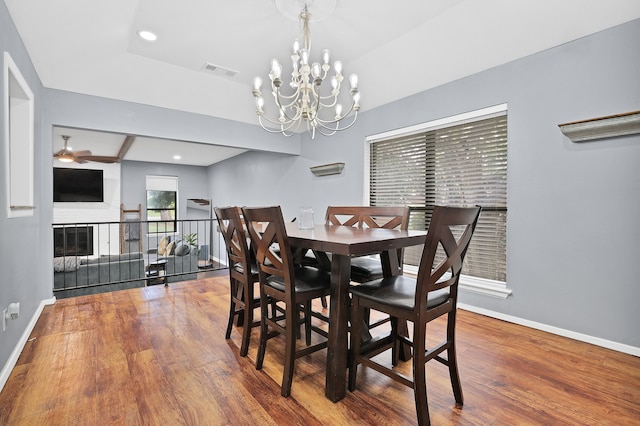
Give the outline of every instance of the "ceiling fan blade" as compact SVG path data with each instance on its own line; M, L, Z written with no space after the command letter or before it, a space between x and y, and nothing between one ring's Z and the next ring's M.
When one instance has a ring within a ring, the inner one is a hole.
M73 152L73 156L74 155L77 157L81 157L90 156L92 155L91 151L88 150L85 150L81 151Z
M94 156L91 155L87 156L76 156L77 160L81 160L88 161L104 163L114 163L119 162L119 158L118 157L110 156Z

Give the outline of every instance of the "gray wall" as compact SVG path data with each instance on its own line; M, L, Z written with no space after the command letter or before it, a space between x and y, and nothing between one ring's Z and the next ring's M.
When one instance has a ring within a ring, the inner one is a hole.
M122 161L121 166L121 202L128 208L136 208L138 204L142 204L143 210L146 206L146 175L178 176L178 219L186 218L187 198L209 198L207 175L207 168L203 167L131 161Z
M48 181L51 187L50 147L46 149L43 144L42 109L42 86L11 19L4 2L0 2L0 56L7 50L35 96L34 170L35 184L34 200L36 208L32 217L6 219L7 210L5 164L2 157L0 172L0 236L0 271L0 313L12 302L20 302L20 317L16 320L8 321L6 331L2 332L0 327L0 368L4 366L40 304L42 300L52 298L52 278L48 272L52 270L52 239L50 245L41 244L45 234L51 233L52 197L42 190L43 183ZM4 118L0 118L0 152L5 153L5 142L4 137L5 127ZM4 117L4 101L0 105L0 117ZM4 84L0 88L0 99L4 99Z
M640 281L638 267L640 250L640 135L575 144L559 131L558 124L640 109L640 19L617 27L486 71L364 113L352 130L329 138L304 139L300 158L274 154L248 153L212 166L209 175L214 205L243 204L282 204L285 216L295 216L299 205L312 205L320 222L327 205L363 202L364 139L368 135L508 102L509 171L508 176L508 286L514 294L506 300L468 293L461 294L461 302L477 307L590 336L640 348ZM318 178L309 173L308 166L343 160L347 164L342 175ZM388 88L362 79L362 104L366 104L366 90L384 90ZM225 183L232 180L233 190Z

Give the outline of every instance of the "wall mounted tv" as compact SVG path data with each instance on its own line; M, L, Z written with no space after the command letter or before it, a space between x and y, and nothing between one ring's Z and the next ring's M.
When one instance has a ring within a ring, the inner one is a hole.
M53 202L104 202L103 170L64 168L53 168Z

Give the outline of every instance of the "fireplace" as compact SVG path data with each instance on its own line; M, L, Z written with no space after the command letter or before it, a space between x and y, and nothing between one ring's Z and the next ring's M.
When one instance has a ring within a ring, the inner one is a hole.
M54 233L54 257L69 256L86 256L93 255L93 226L77 226L73 225L66 227L58 227L53 229Z

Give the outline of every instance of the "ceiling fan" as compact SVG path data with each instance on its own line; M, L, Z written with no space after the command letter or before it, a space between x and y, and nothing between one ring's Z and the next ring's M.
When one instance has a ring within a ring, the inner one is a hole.
M73 152L68 146L68 141L71 136L62 135L64 142L64 147L59 151L54 154L54 158L64 162L68 162L85 163L89 161L105 163L115 163L120 161L120 157L108 156L95 156L88 150Z

